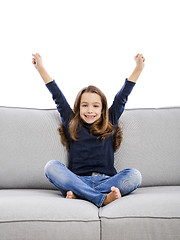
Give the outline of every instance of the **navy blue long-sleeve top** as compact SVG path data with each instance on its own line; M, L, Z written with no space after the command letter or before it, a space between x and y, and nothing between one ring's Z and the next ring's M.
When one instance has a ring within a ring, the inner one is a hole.
M65 133L69 141L69 148L70 146L69 155L69 165L68 167L71 171L80 176L90 176L93 172L105 174L111 176L115 175L117 173L114 167L114 151L113 147L114 135L111 135L104 140L97 139L97 136L90 134L90 130L91 124L83 123L80 133L78 135L78 141L75 141L70 137L68 125L70 120L74 115L72 110L65 97L59 88L54 80L46 85L51 93L54 101L55 101L57 109L60 114L63 125L64 125ZM117 130L118 121L123 111L129 95L131 92L135 84L127 79L119 92L117 93L111 106L109 109L109 120L115 127Z

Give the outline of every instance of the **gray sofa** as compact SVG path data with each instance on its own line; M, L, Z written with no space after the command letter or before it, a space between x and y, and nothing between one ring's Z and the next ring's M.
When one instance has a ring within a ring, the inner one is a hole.
M60 137L57 130L60 120L59 114L56 109L45 110L7 107L0 107L0 240L72 240L88 239L97 240L132 240L171 240L180 239L180 107L153 109L133 109L125 110L120 120L124 132L122 145L115 154L115 166L118 171L129 167L138 169L142 174L143 179L142 186L131 194L115 201L104 207L98 208L90 202L78 199L74 200L63 198L60 193L44 176L44 166L49 160L56 159L67 164L67 153L60 141Z

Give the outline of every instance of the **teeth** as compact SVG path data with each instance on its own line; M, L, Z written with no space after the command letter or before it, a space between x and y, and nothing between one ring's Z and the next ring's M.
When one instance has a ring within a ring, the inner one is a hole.
M94 118L96 116L85 115L85 117L90 118Z

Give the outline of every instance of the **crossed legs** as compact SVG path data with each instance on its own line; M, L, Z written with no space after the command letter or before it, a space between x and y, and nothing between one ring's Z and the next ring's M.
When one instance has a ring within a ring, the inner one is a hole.
M78 176L70 171L65 165L60 162L56 160L51 160L46 164L45 169L45 174L49 181L55 185L62 193L66 198L71 199L81 198L93 202L96 206L101 207L102 205L106 205L115 200L120 198L125 195L133 191L140 186L142 178L140 172L135 169L126 169L118 173L112 177L106 176L104 179L102 175L99 177L95 178L96 184L92 187L89 181L85 181L87 177L82 177ZM88 179L92 179L89 176Z
M102 205L106 205L117 199L121 198L121 194L119 189L113 186L111 188L111 192L107 194ZM69 199L77 199L78 197L71 191L67 191L66 198Z

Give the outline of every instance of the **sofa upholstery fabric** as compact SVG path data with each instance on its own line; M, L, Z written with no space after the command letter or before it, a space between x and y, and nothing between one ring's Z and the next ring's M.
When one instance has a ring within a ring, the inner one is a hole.
M9 189L5 190L0 190L0 240L15 239L89 239L90 234L95 239L99 239L100 235L100 221L98 215L98 210L96 206L86 201L80 200L72 200L63 198L59 192L55 190L27 189ZM78 234L76 233L78 228ZM33 234L35 230L36 234ZM63 238L60 236L63 235Z
M142 187L132 193L117 200L106 206L99 208L87 201L79 199L66 199L61 194L46 178L44 174L44 167L49 160L58 160L67 165L68 159L68 154L65 147L61 143L57 129L60 123L60 116L56 109L35 109L4 107L0 107L0 240L53 240L78 240L82 239L89 240L127 240L180 240L180 234L180 128L180 107L174 107L155 109L133 109L125 110L120 120L123 131L123 142L115 154L115 166L118 171L127 168L136 168L142 173Z

